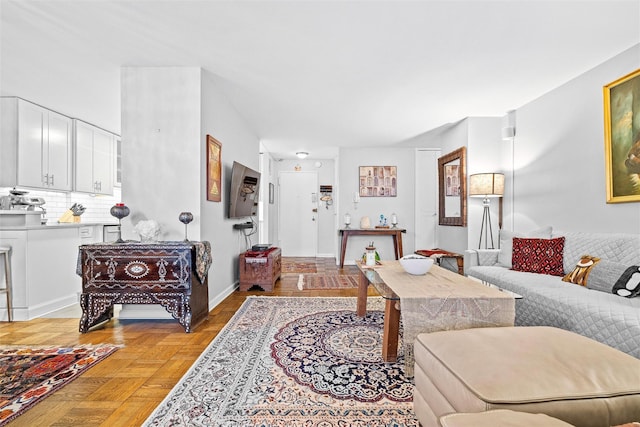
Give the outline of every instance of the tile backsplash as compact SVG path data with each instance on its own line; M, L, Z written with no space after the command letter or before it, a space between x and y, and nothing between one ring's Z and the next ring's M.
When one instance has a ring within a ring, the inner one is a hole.
M40 190L27 190L29 196L38 197L42 197L46 202L44 206L46 213L45 217L49 220L49 223L55 222L75 203L81 204L87 209L81 217L83 223L113 223L118 221L114 217L110 215L110 208L121 200L121 188L117 187L114 190L114 196L94 195L83 193L74 193L56 192ZM8 195L12 187L0 187L0 195Z

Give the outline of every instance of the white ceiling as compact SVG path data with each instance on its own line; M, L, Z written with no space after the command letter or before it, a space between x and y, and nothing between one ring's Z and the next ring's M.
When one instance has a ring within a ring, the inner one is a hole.
M276 157L291 158L296 151L309 151L312 158L334 157L338 146L369 146L394 144L468 116L502 116L509 110L517 108L640 42L640 0L614 1L314 1L12 1L2 0L2 68L8 70L28 55L41 55L42 66L63 66L67 60L57 49L79 58L68 71L79 78L90 73L117 78L120 66L199 66L215 75L219 86L258 137Z

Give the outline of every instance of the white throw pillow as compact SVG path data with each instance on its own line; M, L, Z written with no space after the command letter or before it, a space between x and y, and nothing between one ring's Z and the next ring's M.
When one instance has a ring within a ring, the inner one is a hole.
M551 238L552 231L552 227L548 226L543 228L524 233L522 232L513 232L504 230L500 230L500 251L498 254L498 265L511 269L512 265L513 239L514 237L523 238Z

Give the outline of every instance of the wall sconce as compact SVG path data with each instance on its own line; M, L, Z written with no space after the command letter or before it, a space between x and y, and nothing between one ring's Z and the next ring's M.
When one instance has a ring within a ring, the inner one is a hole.
M501 173L483 173L479 174L472 174L469 178L469 197L483 197L483 215L478 249L481 248L483 233L485 241L485 249L494 249L494 244L491 221L490 214L490 198L495 197L502 197L504 193L504 175ZM488 247L488 236L491 240L491 247Z
M358 208L358 204L360 201L360 196L358 192L354 192L353 195L353 199L354 209L356 209Z
M308 152L298 151L300 152L296 152L296 156L300 159L305 159L309 154Z

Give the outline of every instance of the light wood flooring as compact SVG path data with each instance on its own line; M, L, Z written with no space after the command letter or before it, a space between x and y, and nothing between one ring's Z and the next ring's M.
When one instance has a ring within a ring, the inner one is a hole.
M247 295L308 296L356 296L357 289L327 290L297 290L298 273L286 274L277 282L273 292L254 291L244 292L236 291L210 311L208 318L188 335L177 322L168 320L140 321L114 319L84 334L78 332L79 318L41 318L24 322L0 322L0 345L59 345L63 346L108 343L125 346L11 422L7 427L30 426L139 426L163 399L242 304ZM294 260L316 262L317 273L357 274L356 266L345 266L344 270L339 270L333 258L298 258ZM215 280L215 276L211 275L209 280Z

